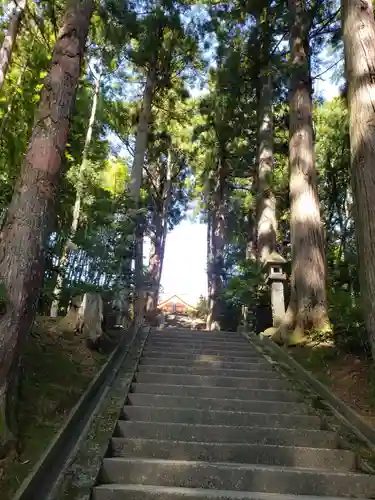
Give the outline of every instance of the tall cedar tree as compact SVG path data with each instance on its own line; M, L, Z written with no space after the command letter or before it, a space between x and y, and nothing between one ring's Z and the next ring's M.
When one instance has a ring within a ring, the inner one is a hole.
M368 0L342 0L342 6L343 26L346 72L348 83L348 92L351 162L351 173L353 189L357 244L360 275L360 283L366 328L369 335L374 359L375 359L375 202L375 173L374 169L375 147L375 83L374 79L375 67L375 23L372 2Z
M292 252L291 297L285 319L279 331L275 336L275 340L282 340L292 345L302 342L305 337L305 331L326 329L328 325L326 294L326 277L323 234L322 230L317 187L312 118L312 91L309 55L310 57L309 36L311 20L304 0L289 0L288 4L291 17L291 29L290 44L292 68L290 90L290 133L289 152L291 219L290 224Z
M11 397L17 377L19 358L34 318L42 286L45 266L45 251L50 231L51 216L54 212L56 194L68 133L70 120L83 59L90 21L94 7L94 0L68 0L62 26L53 51L51 66L44 83L32 133L20 174L0 237L0 279L5 296L2 301L4 305L0 321L0 439L3 444L11 441L13 424L12 415L13 401Z
M259 91L257 112L258 122L258 141L257 162L258 166L257 177L257 253L259 260L263 263L267 261L271 253L275 250L276 244L277 225L276 210L276 198L273 192L271 183L274 160L274 133L272 109L273 89L272 69L270 59L270 51L272 30L270 24L270 16L268 5L263 11L263 15L259 16L258 22L261 40L260 43L261 47L259 83ZM263 16L264 22L260 22Z

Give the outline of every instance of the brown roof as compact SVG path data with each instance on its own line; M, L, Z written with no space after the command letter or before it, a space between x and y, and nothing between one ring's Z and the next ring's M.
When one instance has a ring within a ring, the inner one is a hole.
M187 308L191 309L195 309L195 307L189 304L178 296L176 295L172 295L172 296L168 298L169 299L163 301L158 304L158 307L161 307L165 305L170 302L173 298L177 298L180 303L184 304Z

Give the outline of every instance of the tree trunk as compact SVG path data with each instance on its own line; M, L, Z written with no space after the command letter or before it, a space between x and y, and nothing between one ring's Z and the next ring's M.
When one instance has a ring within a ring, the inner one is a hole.
M75 201L73 209L72 221L68 238L63 247L59 267L59 272L57 278L56 285L53 294L54 298L51 306L50 315L52 317L58 317L59 304L63 285L64 274L64 270L68 263L70 248L77 231L80 215L85 177L88 161L88 156L91 143L93 130L95 122L100 91L100 87L102 75L102 71L101 69L98 75L97 75L89 121L83 150L82 159L78 175L78 181Z
M375 359L375 258L375 180L374 169L375 147L375 83L374 79L375 67L375 23L372 2L368 0L342 0L343 28L346 71L348 83L348 93L351 160L351 174L353 190L356 235L357 239L360 285L365 322L371 345L373 358Z
M323 235L318 201L313 135L311 85L309 53L309 38L310 20L306 15L304 2L300 0L288 0L292 20L290 46L291 52L290 124L289 162L290 168L291 232L292 260L291 299L285 318L280 328L282 340L292 345L304 342L306 330L326 330L329 325L326 298L326 276Z
M161 213L158 212L158 206L154 207L154 221L155 231L151 248L148 273L151 279L151 290L149 291L147 303L147 311L149 314L156 313L158 302L160 285L163 267L167 234L168 232L168 218L172 195L172 157L170 148L167 155L167 162L165 174L165 181L162 190L162 194Z
M148 274L150 281L150 287L148 291L147 304L146 308L148 316L151 318L156 312L158 301L158 296L161 274L161 264L163 240L163 226L162 215L155 210L154 217L154 233L152 237L151 248L148 269Z
M212 214L210 209L208 207L207 212L207 241L206 239L207 247L207 282L208 298L208 302L210 301L212 282L212 271L211 267L212 261Z
M44 84L34 126L20 174L0 237L0 270L1 282L6 292L6 309L0 320L0 439L3 443L12 438L11 430L14 424L10 417L12 405L12 389L16 380L19 357L34 319L37 305L42 286L45 263L45 252L50 230L50 224L54 211L56 192L69 129L69 124L80 73L90 21L94 6L94 0L73 0L68 2L62 28L57 39L53 53L51 67Z
M210 331L213 321L213 317L214 289L214 256L216 252L214 248L215 242L214 234L216 230L217 220L216 212L218 212L214 206L209 209L209 219L207 235L207 249L208 253L207 262L208 293L208 315L206 319L206 329Z
M221 158L219 161L214 197L215 208L213 212L213 217L211 233L212 241L212 279L211 290L210 313L207 322L207 329L212 330L220 329L220 324L222 313L222 300L221 296L223 289L224 256L225 244L226 214L226 193L227 171L225 159Z
M17 37L24 12L27 4L27 0L17 0L15 8L11 16L8 28L7 33L4 38L2 45L0 49L0 92L4 84L11 60L14 47L15 47Z
M276 214L276 199L272 190L273 150L273 129L272 106L272 80L267 67L260 77L260 96L258 106L258 136L259 144L258 148L257 199L257 254L260 262L265 263L268 259L271 253L275 250L277 225Z
M134 158L132 167L130 187L130 196L133 201L135 209L138 209L139 205L144 163L148 144L148 138L152 107L152 103L156 86L156 64L153 64L148 71L143 96L142 108L140 113L136 136ZM143 217L138 215L136 218L138 220L135 232L135 285L134 310L137 315L142 315L143 305L143 235L143 231L139 229ZM142 253L142 259L138 255Z

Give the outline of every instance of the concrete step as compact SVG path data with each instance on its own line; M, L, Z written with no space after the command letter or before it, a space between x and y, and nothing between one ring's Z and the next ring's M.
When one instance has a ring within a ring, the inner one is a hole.
M152 334L148 339L148 343L173 344L181 344L198 345L196 346L205 345L209 345L211 344L219 346L233 346L237 348L242 345L246 345L254 348L254 344L250 342L246 339L231 340L230 338L225 339L205 338L196 338L192 337L188 338L182 340L177 338L172 337L166 338L154 337Z
M173 352L169 353L164 351L153 351L146 349L144 353L145 358L162 359L184 360L189 362L189 364L204 363L210 362L223 363L251 363L266 362L265 358L259 355L250 356L245 354L232 356L226 353L221 355L217 353L204 353L200 352L194 353L189 353Z
M246 426L255 426L281 428L317 429L321 429L321 420L318 416L308 415L284 415L261 413L254 413L230 411L220 411L172 408L156 408L143 406L137 407L128 405L123 408L123 419L128 420L147 422L166 422L207 425Z
M119 420L116 429L116 437L152 439L218 443L231 443L264 444L280 446L295 446L319 448L336 448L338 443L338 437L334 432L318 430L272 428L259 426L255 427L239 426L235 427L220 425L193 425L177 423L166 423L144 422L125 421Z
M129 403L135 406L147 406L169 408L167 407L178 408L188 408L200 410L227 411L250 412L272 413L285 414L292 414L296 415L307 414L309 408L304 404L300 403L272 401L246 401L235 399L219 399L207 398L185 397L133 393L129 395Z
M231 343L227 342L223 343L214 342L196 343L179 342L157 341L152 341L152 340L147 343L147 347L151 347L154 349L168 349L181 350L179 349L197 351L201 350L210 349L217 351L224 351L228 350L233 351L240 351L244 350L248 352L258 352L253 346L248 343Z
M375 476L346 472L320 471L304 469L242 464L216 463L189 461L173 461L157 459L150 459L104 458L100 481L106 483L127 483L174 487L199 488L263 492L284 494L307 495L312 493L324 496L340 496L348 498L375 498Z
M220 350L209 348L199 349L195 350L189 349L184 349L183 347L169 348L161 348L153 346L146 346L144 351L145 355L150 353L161 354L172 357L179 356L216 356L221 358L230 357L251 359L252 358L262 359L263 357L259 352L247 349L246 348L242 349L234 350L226 349Z
M183 332L172 332L169 330L165 330L163 331L158 331L152 332L149 338L152 339L183 341L187 342L190 341L198 342L205 341L211 341L218 342L216 341L237 342L249 342L243 336L234 333L228 334L221 332L214 333L190 330L186 330Z
M92 500L191 500L320 500L322 496L303 496L274 494L257 492L248 492L228 491L209 489L187 488L176 487L171 488L159 486L139 485L132 485L109 484L97 486L94 490ZM343 497L327 497L326 495L325 500L343 500Z
M130 457L155 458L173 460L199 460L211 462L229 462L297 467L344 471L356 470L356 458L354 453L349 451L302 447L292 447L255 444L214 443L177 441L164 441L153 439L135 439L113 438L111 444L111 452L113 457Z
M150 372L168 374L180 374L210 376L221 377L219 376L236 378L239 377L257 378L278 379L284 379L283 375L275 370L270 370L250 369L246 370L234 369L216 368L215 366L202 368L198 367L180 366L150 365L139 364L139 372L145 373Z
M269 362L265 359L261 359L250 362L243 361L241 362L229 362L211 359L203 360L205 359L190 361L190 360L166 358L162 357L153 357L145 356L141 358L140 366L153 366L157 365L166 366L174 366L190 368L192 367L213 368L227 369L258 370L265 370L269 371L274 370L273 364Z
M221 376L220 377L210 376L169 374L165 374L150 372L140 372L137 376L136 380L140 383L150 383L172 385L201 386L212 387L223 387L241 389L249 388L258 389L267 389L284 390L291 389L291 383L285 379L244 378L238 377L234 378Z
M239 389L235 387L230 388L202 386L176 385L170 385L154 383L138 383L132 384L132 392L147 394L180 396L184 397L233 399L248 400L271 401L294 402L300 402L301 398L299 394L291 390L252 389Z

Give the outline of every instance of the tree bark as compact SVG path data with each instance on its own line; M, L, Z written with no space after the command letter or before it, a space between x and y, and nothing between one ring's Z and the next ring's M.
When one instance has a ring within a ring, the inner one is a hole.
M309 45L310 20L303 0L288 0L292 20L290 41L291 57L290 118L289 164L290 168L291 232L292 260L291 297L288 309L280 330L283 341L292 345L304 342L306 330L326 330L329 325L326 298L326 274L324 252L324 245L317 190L312 118L312 108Z
M70 119L81 68L90 21L94 6L94 0L72 0L68 2L63 24L54 48L50 70L45 80L31 137L4 226L0 234L0 280L6 292L6 309L0 320L0 439L3 443L12 438L11 430L14 422L10 421L12 402L12 390L16 379L19 357L34 319L37 305L42 286L45 263L45 252L50 231L51 218L54 212L56 192L61 170L62 160L66 145Z
M161 271L161 258L163 234L163 227L161 214L156 211L153 216L154 222L153 234L151 238L151 245L148 269L148 274L150 281L150 288L148 291L146 310L149 317L152 317L156 312L158 300L158 295Z
M152 240L148 272L151 279L151 289L148 294L147 305L146 309L148 314L156 313L158 302L160 285L163 267L167 234L168 232L168 219L172 196L172 157L170 149L167 154L167 160L164 185L162 189L162 194L161 213L158 213L158 206L154 207L154 223L155 231Z
M17 0L16 5L12 14L10 20L8 28L7 33L4 38L2 45L0 49L0 92L4 84L5 80L10 64L17 37L24 12L27 4L27 0Z
M84 187L85 173L87 168L89 151L92 139L93 130L95 122L100 91L100 87L102 75L102 68L96 78L91 110L86 136L82 156L82 160L78 174L78 182L76 192L76 196L74 205L71 225L68 238L63 247L59 267L60 270L57 277L56 284L53 294L53 301L51 306L50 317L57 317L58 313L61 294L63 286L64 274L64 269L67 265L69 257L71 243L75 236L78 228L79 221Z
M135 208L138 209L139 205L145 157L148 145L149 126L151 117L152 107L152 103L156 86L156 63L151 65L148 71L143 96L142 108L140 113L136 137L134 159L132 167L130 190L130 195L134 203ZM137 215L138 222L135 237L135 286L134 309L136 318L140 318L143 314L143 232L139 229L142 217Z
M212 241L211 245L212 251L212 265L211 263L212 276L210 304L210 311L207 323L207 329L212 330L220 329L220 322L222 314L222 300L221 296L223 289L224 255L225 245L226 215L226 194L227 168L225 158L221 157L218 164L217 178L214 195L214 209L212 212L212 220L211 235Z
M342 15L346 73L348 84L349 121L351 158L351 175L354 201L353 206L356 224L355 225L358 251L360 285L365 322L371 345L373 358L375 359L375 257L375 176L374 169L375 147L375 83L374 79L375 67L375 23L372 2L368 0L342 0Z
M272 105L272 80L268 68L260 74L260 96L258 106L258 155L257 194L257 254L260 262L265 263L271 254L275 250L276 244L277 221L276 216L276 199L272 189L273 153L273 128Z
M208 208L207 211L207 268L207 282L208 298L208 302L210 302L212 283L212 217L212 213L210 208Z

